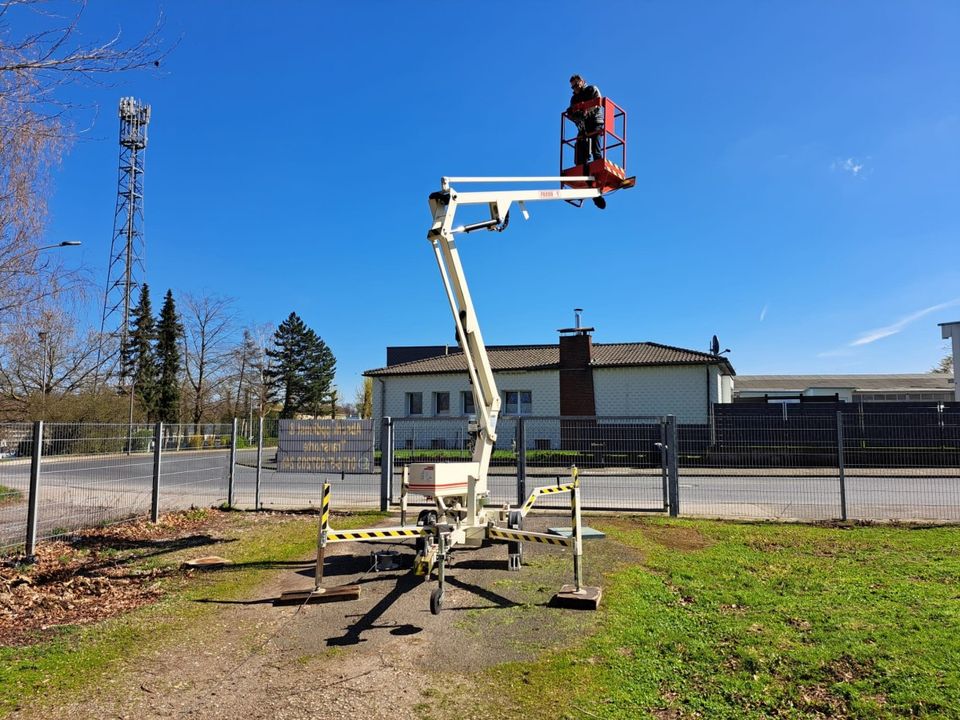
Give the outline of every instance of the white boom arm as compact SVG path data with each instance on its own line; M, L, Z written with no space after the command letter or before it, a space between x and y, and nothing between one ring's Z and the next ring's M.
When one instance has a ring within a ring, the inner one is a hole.
M575 189L532 189L459 192L450 183L473 183L588 182L594 179L589 176L577 177L482 177L442 178L440 191L431 194L429 200L434 221L427 237L432 244L453 315L459 341L465 355L470 382L474 390L474 402L478 418L479 438L474 449L473 462L479 465L478 486L485 489L488 469L496 437L496 428L501 402L454 239L455 234L484 229L502 231L508 225L510 205L517 201L525 220L528 216L524 203L530 201L559 200L581 200L601 197L601 191L593 188ZM488 205L490 219L469 225L454 226L456 212L459 205ZM472 506L475 499L471 497L467 500Z

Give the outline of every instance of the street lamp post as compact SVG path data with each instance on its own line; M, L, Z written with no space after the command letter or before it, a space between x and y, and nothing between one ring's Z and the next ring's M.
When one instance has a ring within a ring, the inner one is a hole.
M64 247L74 247L82 245L82 241L61 241L63 242L43 246L36 248L32 248L18 255L8 258L0 263L0 269L10 272L12 271L1 267L2 265L38 253L42 251Z
M38 338L41 343L41 348L42 354L41 361L42 365L41 372L41 419L45 419L45 411L48 379L47 372L48 372L49 356L48 345L47 341L49 333L46 331L38 331Z

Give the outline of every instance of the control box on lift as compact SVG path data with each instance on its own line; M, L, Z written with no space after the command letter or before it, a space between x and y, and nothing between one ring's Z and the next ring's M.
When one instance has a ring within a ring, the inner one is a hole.
M409 492L434 497L465 496L468 491L469 478L473 478L477 482L476 491L479 495L486 493L486 480L484 476L481 488L479 462L443 462L441 463L413 463L408 466L408 478L407 487Z

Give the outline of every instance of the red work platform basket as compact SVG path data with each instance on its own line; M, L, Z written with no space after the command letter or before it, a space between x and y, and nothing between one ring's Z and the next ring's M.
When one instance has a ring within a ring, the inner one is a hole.
M581 181L561 182L561 187L580 188L594 187L604 193L633 185L633 179L626 176L626 112L610 99L603 97L589 100L572 106L561 114L561 136L560 169L561 176L593 176L594 182ZM604 121L598 130L581 135L576 124L570 117L570 112L584 112L596 106L602 109ZM586 139L598 139L602 144L602 158L592 160L588 154L586 163L576 164L576 143Z

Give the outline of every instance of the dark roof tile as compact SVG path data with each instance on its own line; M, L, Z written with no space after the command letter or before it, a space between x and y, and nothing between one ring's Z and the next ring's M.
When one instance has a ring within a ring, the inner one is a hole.
M730 374L734 372L727 359L706 353L650 342L633 343L593 343L592 367L622 367L697 364L722 364ZM559 365L559 345L526 345L522 346L488 346L487 351L493 371L558 369ZM372 376L457 373L466 372L466 363L463 353L459 350L449 354L366 371L363 375Z

